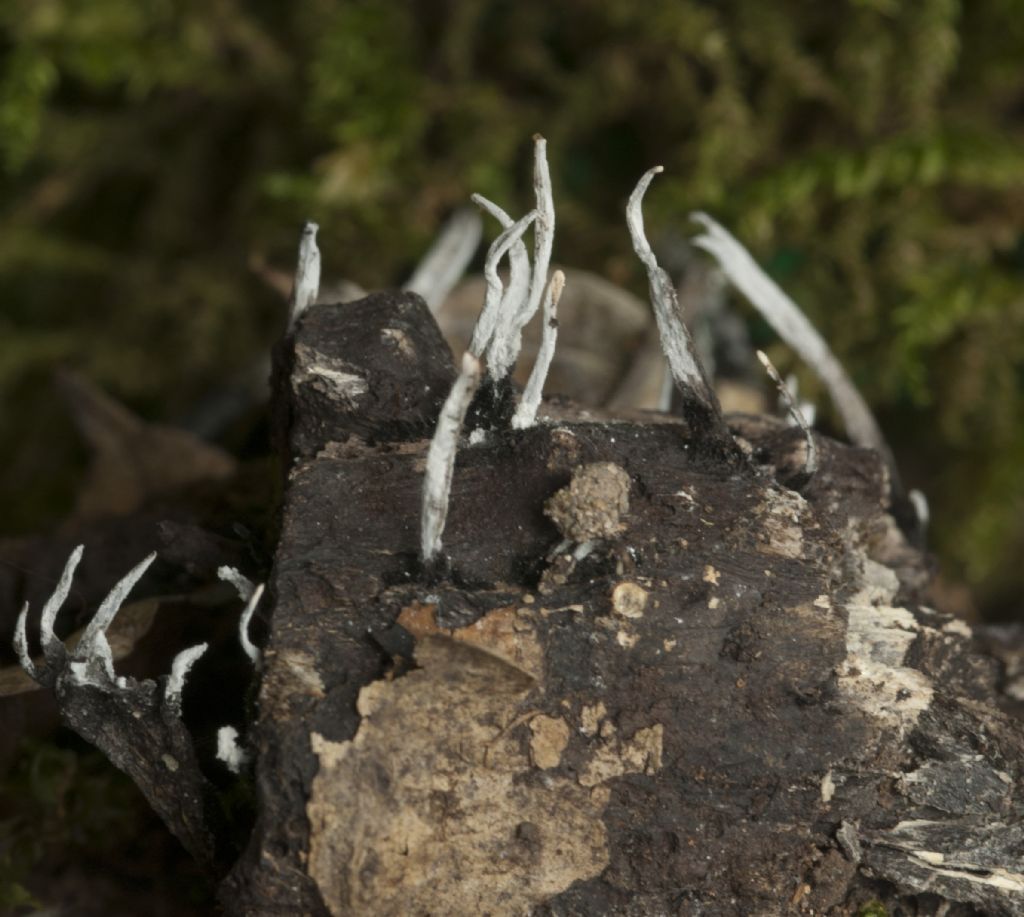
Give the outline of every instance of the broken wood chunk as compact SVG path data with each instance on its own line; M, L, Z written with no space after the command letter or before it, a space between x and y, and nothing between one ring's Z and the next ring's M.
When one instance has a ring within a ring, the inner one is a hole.
M420 505L429 437L455 372L432 326L406 333L440 348L389 376L391 419L381 398L330 399L306 381L280 390L292 411L291 469L271 590L274 602L255 736L261 814L248 851L226 882L223 900L231 913L408 914L778 913L796 896L806 911L848 913L876 898L893 907L927 891L991 914L1015 915L1024 907L1024 885L1015 847L1024 815L1020 796L1024 730L996 707L994 669L980 662L967 628L918 604L928 565L891 521L887 471L878 454L816 436L818 469L798 493L780 484L805 434L771 418L728 417L730 435L749 444L747 461L726 460L696 426L564 419L518 431L498 427L459 448L452 477L444 550L451 564L439 580L418 564ZM299 325L295 347L340 353L350 346L332 337L357 324L364 340L376 340L398 304L391 294L340 308L324 319L315 305ZM431 321L423 308L406 307L407 321ZM579 539L593 542L583 554L559 546ZM593 469L606 469L607 481L589 486ZM375 372L367 347L360 374Z

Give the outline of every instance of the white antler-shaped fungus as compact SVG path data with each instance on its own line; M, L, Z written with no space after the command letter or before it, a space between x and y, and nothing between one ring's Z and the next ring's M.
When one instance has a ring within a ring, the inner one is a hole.
M675 287L666 271L660 267L646 237L642 209L643 198L654 176L663 171L663 167L657 165L643 175L629 199L626 214L633 247L648 272L650 294L663 349L673 378L684 399L699 401L713 416L721 416L718 401L697 359L694 344L681 318Z
M512 420L512 427L520 429L528 428L535 423L536 415L542 396L543 388L556 347L558 327L557 316L557 306L565 285L565 274L557 269L552 276L545 299L544 318L541 344L532 370L519 404Z
M292 332L299 318L316 300L319 292L321 276L321 257L316 240L316 235L319 228L315 222L305 222L301 235L295 279L291 299L288 332Z
M432 313L436 314L452 290L463 276L479 245L483 226L480 216L470 208L464 207L456 211L447 221L436 239L404 286L405 290L419 294L426 302Z
M758 349L757 357L776 386L780 396L788 409L793 420L800 428L805 436L807 447L803 473L808 481L816 473L818 466L818 459L817 448L812 430L792 393L766 354Z
M441 538L446 522L454 466L459 440L467 411L480 384L482 368L479 359L470 352L463 355L461 370L442 408L427 455L421 516L421 550L423 561L429 563L436 559L441 549Z

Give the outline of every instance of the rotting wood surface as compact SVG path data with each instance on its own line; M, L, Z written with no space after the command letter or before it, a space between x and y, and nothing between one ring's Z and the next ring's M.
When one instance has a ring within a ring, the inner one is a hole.
M1024 731L993 702L995 664L974 650L967 627L917 604L928 573L889 515L887 471L875 453L819 438L820 470L800 493L787 488L805 449L801 432L766 418L728 417L740 448L730 449L680 422L618 421L560 406L557 420L516 432L498 424L458 452L441 567L423 570L418 551L423 464L438 410L455 376L453 361L425 305L413 295L380 294L343 306L312 306L277 355L278 418L289 469L280 541L270 582L271 630L264 657L256 739L259 818L250 846L224 886L223 904L237 914L854 914L867 900L918 907L917 914L1024 914L1022 783ZM628 508L583 552L544 511L581 468L609 462L629 476Z
M459 372L429 310L417 295L389 293L335 305L322 301L315 223L304 226L288 331L276 353L274 426L287 476L280 534L269 585L270 641L261 655L247 629L262 590L230 566L218 570L246 601L237 636L260 689L256 723L216 725L216 761L201 761L183 718L182 688L210 641L183 648L158 680L117 675L109 626L154 554L116 583L73 647L58 640L53 626L84 550L77 547L37 619L42 656L33 659L27 606L15 622L14 649L26 674L55 693L63 720L130 773L173 832L214 875L223 875L248 827L247 812L230 810L230 796L255 776L257 824L221 890L229 914L861 915L870 900L896 914L1013 915L1024 911L1020 720L1006 714L1012 652L977 646L968 626L921 605L929 567L918 549L923 497L904 493L882 434L817 332L723 227L700 216L722 269L825 381L858 449L817 436L793 406L798 428L758 416L725 416L681 317L676 291L646 240L640 203L659 166L642 176L626 207L631 240L647 271L659 336L683 413L615 415L565 402L519 400L509 380L523 325L543 298L542 348L553 349L562 271L547 279L555 215L543 137L536 136L534 179L537 207L518 221L476 197L505 227L487 251L485 303ZM236 692L220 657L207 662L219 679L204 699ZM547 363L537 359L526 391L542 392ZM531 222L535 230L532 268L521 235ZM505 254L511 265L506 289L497 272Z

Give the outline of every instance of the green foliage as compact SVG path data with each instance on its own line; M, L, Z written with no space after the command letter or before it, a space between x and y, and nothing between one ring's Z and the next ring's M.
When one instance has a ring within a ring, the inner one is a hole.
M27 890L24 884L33 868L57 851L63 854L102 853L136 830L139 810L138 793L128 779L115 770L95 750L79 751L46 742L24 741L11 773L5 779L6 801L2 809L0 859L0 905L7 914L23 906L41 906Z
M873 901L862 906L858 913L857 917L888 917L888 910L883 904L877 901Z
M36 146L43 112L57 75L52 63L46 56L30 45L24 45L10 54L0 86L0 156L7 171L16 171L24 164Z
M50 740L23 739L5 760L4 794L0 794L0 914L28 914L48 912L143 914L156 901L162 914L213 914L213 881L169 835L131 780L96 750L68 732L60 732Z
M529 197L528 138L539 129L548 137L559 212L558 257L644 289L623 228L622 205L638 174L657 161L668 170L650 197L651 232L678 230L692 208L709 209L753 248L824 331L880 413L914 484L929 493L942 559L994 601L1020 591L1019 557L1024 547L1024 338L1024 70L1024 17L1019 0L845 0L837 4L750 0L522 4L499 0L387 3L376 0L4 0L0 5L0 169L4 354L0 361L0 398L15 407L0 418L9 466L0 485L7 528L33 528L65 509L76 452L45 382L54 362L72 363L144 412L171 420L269 345L281 324L281 305L247 268L253 257L290 267L298 224L308 215L321 222L326 271L372 286L399 282L447 212L477 190L521 211Z

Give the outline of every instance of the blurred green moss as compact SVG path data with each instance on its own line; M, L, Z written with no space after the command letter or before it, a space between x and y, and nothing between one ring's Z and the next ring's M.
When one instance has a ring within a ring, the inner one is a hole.
M0 798L0 911L4 914L68 913L95 914L138 914L147 912L196 915L213 913L213 882L167 832L134 784L97 750L63 730L49 739L19 741L4 780L4 792Z
M877 901L866 903L858 912L857 917L888 917L888 910L883 904Z
M836 348L889 429L909 480L931 497L936 545L951 573L968 579L992 610L1020 593L1024 524L1024 177L1024 12L1018 0L847 0L837 3L670 0L521 4L503 0L417 0L411 3L243 0L5 0L0 5L0 201L3 354L0 358L3 526L8 531L38 529L64 513L82 457L54 403L47 373L58 363L76 366L146 415L172 421L267 348L281 325L280 301L248 268L254 258L290 267L298 225L308 216L321 222L326 271L376 287L400 282L448 211L477 190L521 211L529 198L529 136L540 130L548 137L559 211L558 257L643 289L622 224L622 202L643 169L663 161L667 173L649 199L652 231L678 231L690 209L706 208L732 228L777 275Z
M55 742L23 741L10 773L5 778L6 803L0 809L0 906L8 914L20 907L42 907L27 888L33 870L52 856L105 852L136 831L139 818L138 793L128 779L112 768L98 752L64 747Z

